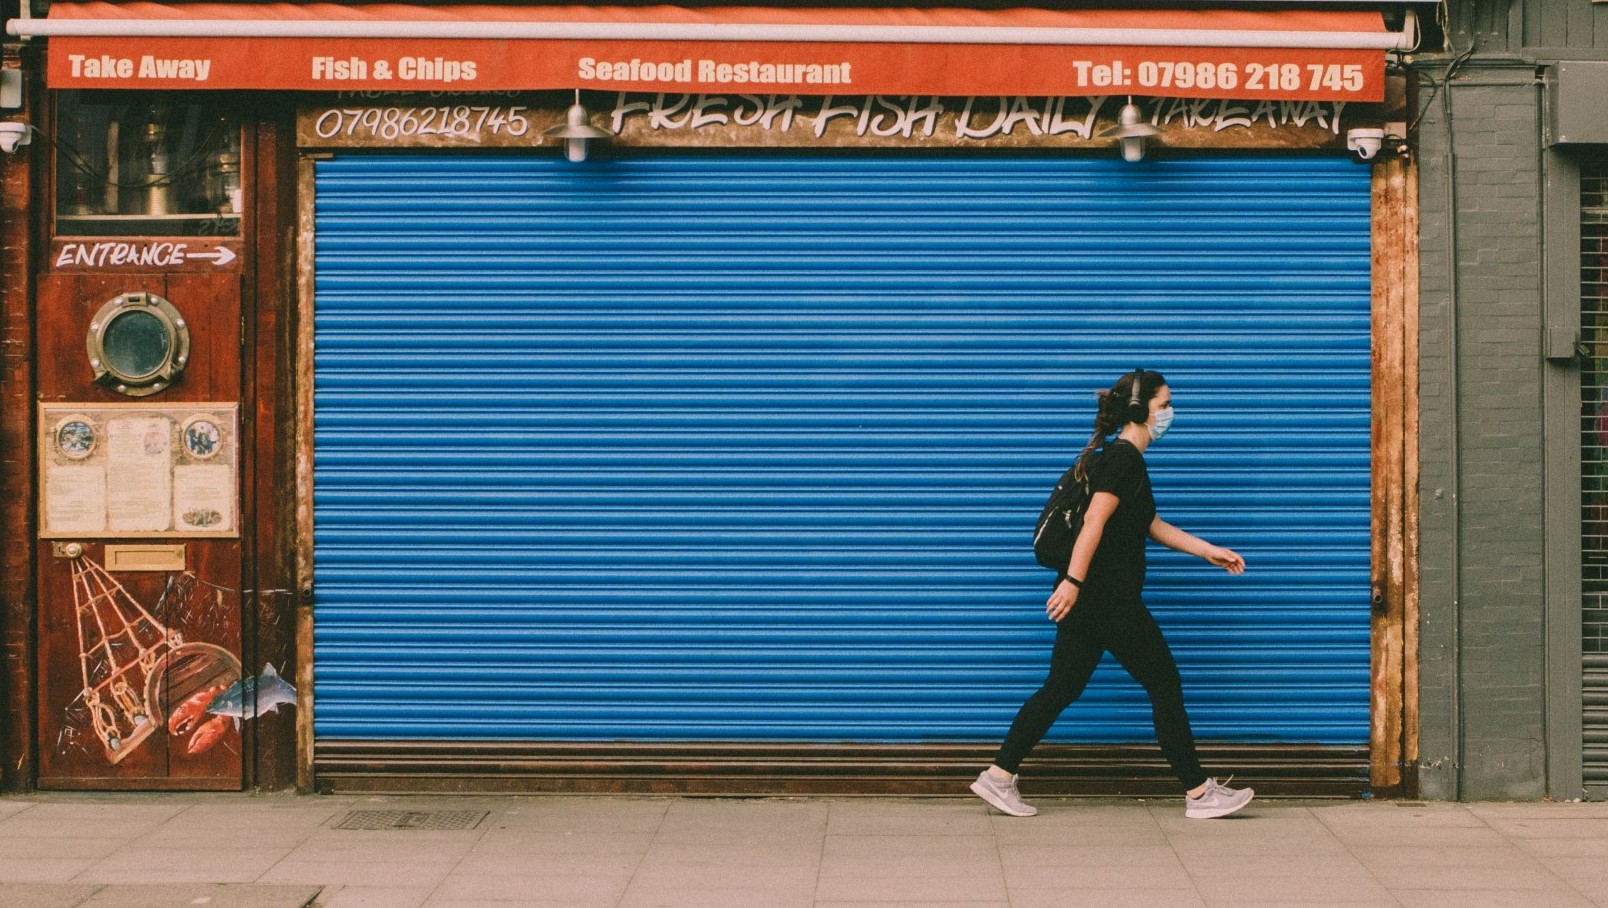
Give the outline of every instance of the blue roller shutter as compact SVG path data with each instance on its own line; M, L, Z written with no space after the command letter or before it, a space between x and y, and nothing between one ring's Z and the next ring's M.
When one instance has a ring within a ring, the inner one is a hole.
M1043 497L1089 433L1094 390L1138 365L1165 372L1174 390L1178 422L1148 457L1163 516L1245 555L1251 569L1238 579L1153 546L1148 600L1176 650L1200 738L1360 745L1369 739L1369 171L1344 160L1266 157L1125 163L1107 159L822 156L660 157L572 165L557 159L453 155L343 156L316 164L315 737L325 739L926 741L997 739L1044 672L1054 628L1041 615L1050 575L1034 566L1027 541ZM1144 695L1108 660L1051 741L1147 741L1152 735Z

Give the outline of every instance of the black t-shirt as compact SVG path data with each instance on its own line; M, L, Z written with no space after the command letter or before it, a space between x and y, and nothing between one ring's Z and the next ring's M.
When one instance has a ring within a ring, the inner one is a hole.
M1146 466L1141 452L1128 441L1119 439L1092 455L1089 471L1091 492L1109 492L1119 499L1118 506L1108 520L1084 582L1084 590L1112 597L1138 598L1145 578L1145 548L1150 528L1157 513Z

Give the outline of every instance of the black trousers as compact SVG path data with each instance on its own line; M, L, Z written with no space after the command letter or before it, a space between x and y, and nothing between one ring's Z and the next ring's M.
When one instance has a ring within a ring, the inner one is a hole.
M1208 778L1200 766L1183 699L1180 675L1162 632L1140 600L1113 600L1082 594L1071 612L1059 623L1048 675L1042 687L1022 705L993 763L1015 774L1020 764L1054 724L1060 713L1081 695L1104 652L1108 651L1149 694L1157 740L1168 762L1187 791L1198 786Z

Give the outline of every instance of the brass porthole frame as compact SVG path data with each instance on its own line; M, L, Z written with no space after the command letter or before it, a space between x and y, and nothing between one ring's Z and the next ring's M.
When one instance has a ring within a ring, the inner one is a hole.
M157 294L145 292L127 292L113 298L103 305L92 318L86 338L87 353L96 381L119 393L132 397L145 397L159 392L171 386L187 365L190 354L190 334L185 318L172 303ZM155 318L167 334L167 354L164 361L148 372L138 375L127 373L109 361L105 347L106 334L116 320L134 312L142 312Z

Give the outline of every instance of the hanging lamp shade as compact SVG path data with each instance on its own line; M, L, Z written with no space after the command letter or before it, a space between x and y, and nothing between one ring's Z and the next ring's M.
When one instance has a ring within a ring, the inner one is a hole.
M1124 139L1133 138L1146 138L1161 134L1161 130L1152 125L1142 122L1142 115L1138 106L1132 102L1128 102L1119 111L1117 125L1107 128L1099 133L1100 137Z
M567 108L565 123L548 129L543 132L544 137L564 140L567 158L573 162L581 162L586 159L587 143L591 141L612 138L614 134L604 129L592 125L589 121L589 113L578 100Z
M1160 134L1161 130L1150 124L1142 122L1142 115L1139 107L1130 100L1119 111L1117 124L1102 131L1099 135L1103 138L1117 138L1120 143L1124 160L1136 163L1143 158L1145 139Z

